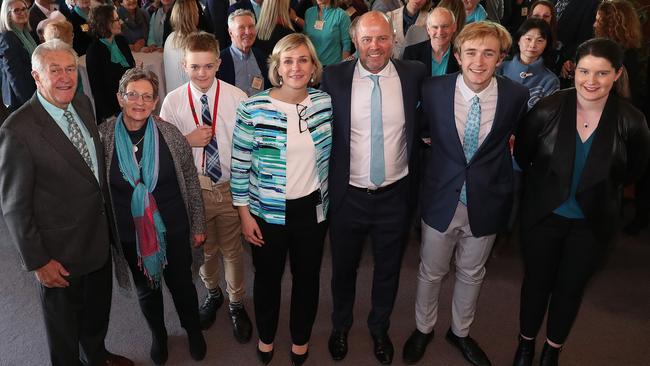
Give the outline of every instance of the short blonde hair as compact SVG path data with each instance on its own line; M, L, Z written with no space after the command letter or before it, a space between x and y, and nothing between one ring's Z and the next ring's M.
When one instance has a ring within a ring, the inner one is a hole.
M43 37L45 41L49 41L55 39L59 39L69 44L73 44L73 27L71 23L65 20L60 20L58 21L52 21L47 23L44 28L43 33Z
M472 23L465 25L454 41L454 51L457 55L461 53L461 46L466 42L471 40L482 39L489 37L494 37L500 42L500 54L507 54L512 44L512 39L508 31L500 24L490 21L481 21L479 22Z
M268 76L272 85L277 87L281 85L281 78L278 72L281 56L285 52L295 49L302 45L306 46L309 52L312 62L317 67L309 84L310 86L317 85L320 81L322 70L322 65L319 60L315 49L312 43L308 37L301 33L292 33L281 39L275 46L269 58L269 67Z

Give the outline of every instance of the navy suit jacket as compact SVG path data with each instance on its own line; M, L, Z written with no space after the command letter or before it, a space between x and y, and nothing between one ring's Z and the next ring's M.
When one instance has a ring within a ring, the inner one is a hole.
M329 192L330 196L330 214L334 213L343 201L349 187L350 165L350 149L352 81L357 60L352 60L329 66L324 70L321 86L322 90L330 94L332 101L334 120L332 128L332 149L330 157ZM426 77L426 71L423 65L416 61L392 60L401 81L405 119L405 127L407 146L407 154L409 161L409 183L415 186L417 182L419 155L416 150L418 149L419 130L418 125L420 117L419 111L421 82ZM410 189L409 192L415 193L409 199L415 199L417 195L417 189ZM370 103L370 95L365 103ZM355 101L360 104L365 101Z
M220 54L221 64L217 76L220 79L232 85L235 85L235 72L233 59L230 51L230 47L221 50ZM268 68L264 54L257 48L253 47L251 49L264 79L264 90L273 87L268 79Z
M29 100L36 90L35 82L31 75L31 58L29 54L23 46L19 39L13 31L0 33L0 70L2 74L2 97L10 112L14 111Z
M429 39L428 40L406 47L403 56L403 60L416 60L422 62L427 68L427 75L431 77L432 53L432 47ZM450 45L450 53L448 59L446 74L450 74L459 71L459 66L453 52L453 45Z
M423 119L432 140L423 174L420 199L422 217L426 224L441 232L446 231L455 213L463 183L466 182L467 202L469 221L472 232L476 237L494 234L504 227L510 214L514 189L512 161L508 141L518 123L527 111L528 90L521 85L501 76L497 76L498 98L494 121L491 130L470 161L466 160L455 122L454 104L456 81L459 73L429 78L423 82L422 89Z

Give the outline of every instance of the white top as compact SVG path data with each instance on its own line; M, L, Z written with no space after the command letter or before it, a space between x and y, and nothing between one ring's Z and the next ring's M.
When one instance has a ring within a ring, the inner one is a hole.
M484 90L477 94L470 89L465 83L461 73L459 74L456 83L454 103L455 123L461 144L464 144L464 137L471 100L474 96L478 96L481 109L481 115L479 133L479 146L481 145L491 130L494 121L498 96L498 91L496 78L492 77L490 84Z
M297 110L297 105L293 103L287 103L274 98L270 98L273 105L287 117L287 136L286 159L286 199L295 199L304 197L319 189L319 184L316 165L316 151L314 143L305 121L300 122ZM309 95L307 98L298 104L309 107L312 105ZM300 132L299 122L301 123L303 132Z
M383 133L384 137L385 180L381 186L389 185L408 175L408 166L404 108L401 84L399 76L393 65L391 61L380 73L379 84L381 88ZM377 188L370 180L371 124L371 98L374 82L368 77L371 73L363 68L360 62L357 62L352 82L351 107L350 164L350 184L357 187L368 188Z
M172 32L165 41L163 52L163 63L165 76L166 88L168 90L173 90L188 82L189 78L186 73L182 65L184 53L182 49L177 47L176 44L177 32Z
M215 130L218 146L222 175L217 184L230 180L230 175L232 140L236 117L236 110L239 104L247 98L246 94L231 84L219 80L220 90ZM160 118L176 126L183 135L187 135L196 129L196 126L189 103L187 83L168 93L162 104ZM192 85L192 98L199 125L203 125L201 117L201 103L200 99L203 93ZM192 150L195 164L199 174L204 174L205 167L202 168L204 147L194 147ZM211 115L213 111L217 82L214 82L206 94Z

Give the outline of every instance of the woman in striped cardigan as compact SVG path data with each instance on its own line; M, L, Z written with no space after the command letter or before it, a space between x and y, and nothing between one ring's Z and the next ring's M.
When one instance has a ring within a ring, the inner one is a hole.
M301 34L290 34L277 43L270 58L269 77L274 87L250 98L241 104L238 110L233 142L231 189L234 205L238 207L244 237L252 246L253 263L255 268L254 295L255 314L259 337L257 353L262 363L267 364L273 356L273 342L277 327L281 295L281 280L288 252L292 274L292 289L290 319L290 327L293 344L291 351L292 364L301 365L307 357L308 344L318 305L320 270L326 226L325 218L328 206L327 180L331 142L332 107L329 95L308 86L318 83L322 69L313 46L307 37Z

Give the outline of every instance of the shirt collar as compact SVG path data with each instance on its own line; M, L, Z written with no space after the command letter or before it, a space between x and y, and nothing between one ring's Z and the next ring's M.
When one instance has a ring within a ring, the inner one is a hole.
M51 8L47 8L41 5L36 2L33 3L43 12L43 13L46 17L50 17L49 16L55 9Z
M386 66L378 73L373 75L378 75L381 77L386 77L388 78L396 76L396 71L391 59ZM360 78L368 77L369 75L374 74L364 68L359 60L357 63L357 71Z
M189 84L193 94L199 98L204 94L211 96L215 94L216 92L216 87L218 82L218 78L217 80L216 76L209 90L204 93L195 86L194 86L190 80Z
M245 54L235 46L234 42L230 47L233 56L238 58L240 60L247 60L249 59L252 52L250 49L248 54Z
M74 110L70 102L65 110L60 108L49 102L46 98L41 95L40 91L38 91L37 94L39 101L51 117L56 121L60 121L63 117L64 113L67 111L73 112Z
M463 78L462 73L459 73L457 81L457 87L459 87L461 94L465 100L465 101L469 102L474 96L478 96L481 101L483 98L492 93L492 92L496 87L496 77L492 77L489 85L485 89L478 93L476 93L469 88L466 84Z

